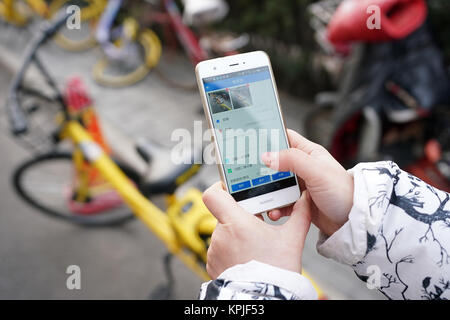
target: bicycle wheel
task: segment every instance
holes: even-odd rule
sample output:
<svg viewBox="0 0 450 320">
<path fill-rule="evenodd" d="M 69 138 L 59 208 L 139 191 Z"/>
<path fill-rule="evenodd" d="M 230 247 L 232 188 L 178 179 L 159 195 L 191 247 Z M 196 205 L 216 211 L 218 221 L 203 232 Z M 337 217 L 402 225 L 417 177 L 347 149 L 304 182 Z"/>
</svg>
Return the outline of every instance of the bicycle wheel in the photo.
<svg viewBox="0 0 450 320">
<path fill-rule="evenodd" d="M 75 223 L 88 226 L 102 226 L 120 224 L 130 220 L 134 215 L 116 194 L 109 193 L 102 199 L 95 198 L 91 201 L 97 201 L 96 206 L 96 210 L 80 210 L 81 206 L 74 202 L 74 191 L 73 184 L 74 170 L 71 153 L 52 152 L 38 156 L 21 164 L 15 171 L 13 175 L 13 185 L 16 192 L 22 199 L 33 207 L 53 217 L 63 219 Z M 131 172 L 125 172 L 127 175 Z"/>
<path fill-rule="evenodd" d="M 151 70 L 158 64 L 161 54 L 161 44 L 159 39 L 155 33 L 148 29 L 144 29 L 139 35 L 139 39 L 133 44 L 139 57 L 134 57 L 137 59 L 130 59 L 130 61 L 110 61 L 106 58 L 99 60 L 94 67 L 92 72 L 94 80 L 101 85 L 109 87 L 124 87 L 132 85 L 144 79 Z"/>
</svg>

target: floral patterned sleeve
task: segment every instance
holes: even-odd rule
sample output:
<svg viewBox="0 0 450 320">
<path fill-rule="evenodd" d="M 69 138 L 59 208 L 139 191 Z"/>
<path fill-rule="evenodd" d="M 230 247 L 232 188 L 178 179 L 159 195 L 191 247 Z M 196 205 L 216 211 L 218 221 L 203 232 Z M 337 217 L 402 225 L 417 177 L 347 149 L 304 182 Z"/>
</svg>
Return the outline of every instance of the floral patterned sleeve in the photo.
<svg viewBox="0 0 450 320">
<path fill-rule="evenodd" d="M 358 277 L 368 283 L 368 287 L 377 289 L 390 299 L 450 299 L 450 195 L 427 184 L 418 178 L 403 171 L 393 162 L 378 162 L 376 163 L 363 163 L 350 170 L 354 177 L 355 183 L 354 205 L 349 215 L 349 221 L 328 239 L 322 234 L 317 245 L 319 253 L 340 262 L 351 265 Z"/>
</svg>

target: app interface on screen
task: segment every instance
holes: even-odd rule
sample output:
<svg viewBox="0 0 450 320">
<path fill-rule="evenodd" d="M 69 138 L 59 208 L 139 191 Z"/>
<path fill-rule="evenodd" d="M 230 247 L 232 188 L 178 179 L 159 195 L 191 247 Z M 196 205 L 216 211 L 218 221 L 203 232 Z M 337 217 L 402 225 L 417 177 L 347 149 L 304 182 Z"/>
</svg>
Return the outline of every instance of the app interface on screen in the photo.
<svg viewBox="0 0 450 320">
<path fill-rule="evenodd" d="M 286 141 L 273 85 L 271 79 L 269 67 L 261 67 L 203 79 L 206 94 L 219 146 L 220 155 L 230 193 L 236 193 L 270 184 L 293 177 L 290 172 L 278 172 L 271 170 L 261 163 L 260 158 L 261 154 L 267 151 L 277 151 L 289 148 Z M 262 193 L 273 191 L 266 188 Z"/>
</svg>

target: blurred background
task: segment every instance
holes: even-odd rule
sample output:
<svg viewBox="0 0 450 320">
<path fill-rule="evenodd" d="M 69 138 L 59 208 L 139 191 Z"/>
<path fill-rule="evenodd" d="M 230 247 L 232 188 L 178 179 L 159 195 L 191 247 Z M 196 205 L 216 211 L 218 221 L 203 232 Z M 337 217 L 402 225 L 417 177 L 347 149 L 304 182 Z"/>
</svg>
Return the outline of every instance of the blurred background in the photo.
<svg viewBox="0 0 450 320">
<path fill-rule="evenodd" d="M 450 48 L 448 15 L 450 11 L 449 0 L 356 0 L 270 0 L 248 1 L 226 0 L 146 0 L 14 1 L 0 0 L 0 128 L 1 167 L 0 173 L 0 299 L 145 299 L 149 298 L 196 299 L 202 279 L 175 258 L 172 262 L 174 288 L 170 295 L 163 295 L 167 278 L 166 247 L 139 219 L 131 219 L 128 208 L 123 223 L 110 225 L 95 217 L 104 214 L 102 207 L 80 206 L 75 195 L 58 207 L 50 194 L 67 197 L 74 169 L 69 156 L 69 165 L 56 171 L 55 152 L 71 154 L 71 144 L 58 138 L 62 119 L 57 104 L 64 100 L 71 113 L 120 164 L 121 157 L 137 163 L 131 178 L 138 187 L 150 184 L 166 171 L 174 170 L 166 152 L 177 143 L 170 138 L 175 129 L 184 129 L 194 133 L 194 122 L 205 120 L 195 79 L 194 66 L 205 59 L 255 50 L 265 50 L 271 58 L 287 126 L 324 145 L 347 169 L 362 161 L 393 160 L 406 170 L 437 187 L 450 192 L 450 145 L 449 78 Z M 328 299 L 384 299 L 383 295 L 366 287 L 349 268 L 319 256 L 314 248 L 319 232 L 314 227 L 309 234 L 303 260 L 304 268 Z M 193 177 L 175 188 L 180 196 L 192 187 L 202 190 L 219 179 L 216 165 L 203 165 Z M 168 208 L 163 194 L 175 190 L 155 184 L 143 194 L 164 211 Z M 81 271 L 81 290 L 69 290 L 66 285 L 69 265 L 78 265 Z M 375 12 L 366 11 L 371 3 L 380 7 L 381 28 L 369 29 L 366 22 Z M 27 120 L 27 130 L 11 120 L 18 108 Z M 62 12 L 70 12 L 72 16 L 57 29 L 54 24 Z M 87 109 L 90 119 L 76 118 Z M 27 56 L 34 64 L 28 68 Z"/>
</svg>

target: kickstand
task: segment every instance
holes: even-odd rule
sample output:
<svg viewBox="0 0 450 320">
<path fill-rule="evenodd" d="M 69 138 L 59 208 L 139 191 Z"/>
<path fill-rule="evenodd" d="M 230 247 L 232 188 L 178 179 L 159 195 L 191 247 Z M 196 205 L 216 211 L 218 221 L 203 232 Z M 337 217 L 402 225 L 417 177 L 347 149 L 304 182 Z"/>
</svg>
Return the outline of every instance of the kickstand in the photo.
<svg viewBox="0 0 450 320">
<path fill-rule="evenodd" d="M 151 300 L 169 300 L 174 299 L 174 287 L 175 283 L 172 271 L 171 264 L 172 259 L 173 255 L 171 253 L 167 253 L 163 258 L 163 265 L 164 271 L 166 278 L 166 283 L 160 284 L 150 293 L 149 298 Z"/>
</svg>

